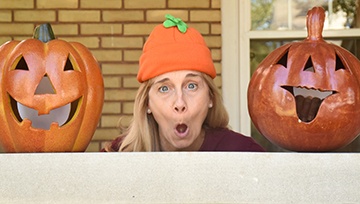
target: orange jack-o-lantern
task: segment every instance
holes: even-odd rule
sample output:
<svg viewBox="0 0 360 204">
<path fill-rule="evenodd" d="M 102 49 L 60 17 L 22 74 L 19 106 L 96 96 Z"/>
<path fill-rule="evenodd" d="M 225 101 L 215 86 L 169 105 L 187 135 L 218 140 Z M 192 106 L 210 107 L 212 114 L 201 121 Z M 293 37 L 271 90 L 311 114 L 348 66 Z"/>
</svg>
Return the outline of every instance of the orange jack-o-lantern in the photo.
<svg viewBox="0 0 360 204">
<path fill-rule="evenodd" d="M 248 90 L 248 107 L 250 116 L 256 128 L 263 135 L 273 143 L 285 149 L 293 151 L 332 151 L 345 146 L 354 140 L 360 132 L 360 64 L 359 60 L 349 52 L 339 46 L 323 41 L 322 32 L 325 15 L 324 9 L 320 7 L 315 7 L 308 12 L 307 21 L 308 37 L 303 41 L 289 43 L 271 52 L 261 63 L 251 78 Z"/>
<path fill-rule="evenodd" d="M 0 141 L 6 152 L 61 152 L 84 151 L 87 147 L 96 129 L 101 113 L 104 97 L 104 88 L 102 75 L 97 61 L 86 47 L 79 43 L 55 39 L 50 24 L 42 24 L 34 30 L 34 39 L 28 39 L 21 41 L 9 41 L 0 47 L 0 126 Z"/>
</svg>

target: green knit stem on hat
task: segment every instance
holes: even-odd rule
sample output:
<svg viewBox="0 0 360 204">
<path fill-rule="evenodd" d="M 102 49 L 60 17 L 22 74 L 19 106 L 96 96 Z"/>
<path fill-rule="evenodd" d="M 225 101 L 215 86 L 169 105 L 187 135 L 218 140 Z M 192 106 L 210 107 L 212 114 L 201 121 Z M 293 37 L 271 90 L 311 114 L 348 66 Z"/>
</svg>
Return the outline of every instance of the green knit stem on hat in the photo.
<svg viewBox="0 0 360 204">
<path fill-rule="evenodd" d="M 181 33 L 185 33 L 188 27 L 186 23 L 181 20 L 180 18 L 176 18 L 173 16 L 169 14 L 166 14 L 165 17 L 167 20 L 164 21 L 163 24 L 164 27 L 167 28 L 176 26 Z"/>
</svg>

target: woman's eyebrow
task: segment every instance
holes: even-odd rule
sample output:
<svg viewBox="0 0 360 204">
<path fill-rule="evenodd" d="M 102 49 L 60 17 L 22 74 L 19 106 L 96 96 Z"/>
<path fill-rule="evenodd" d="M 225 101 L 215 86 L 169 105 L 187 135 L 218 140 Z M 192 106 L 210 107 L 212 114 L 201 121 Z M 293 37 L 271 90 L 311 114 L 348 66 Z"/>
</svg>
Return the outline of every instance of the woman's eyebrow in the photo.
<svg viewBox="0 0 360 204">
<path fill-rule="evenodd" d="M 164 78 L 158 81 L 155 81 L 154 84 L 161 83 L 166 82 L 164 81 L 169 81 L 169 78 Z"/>
<path fill-rule="evenodd" d="M 198 77 L 200 77 L 200 75 L 195 73 L 190 73 L 186 75 L 185 78 Z M 155 81 L 154 84 L 161 83 L 163 83 L 170 80 L 170 79 L 166 77 L 167 78 L 164 78 L 158 81 Z"/>
<path fill-rule="evenodd" d="M 185 76 L 187 77 L 200 77 L 200 75 L 195 73 L 190 73 Z"/>
</svg>

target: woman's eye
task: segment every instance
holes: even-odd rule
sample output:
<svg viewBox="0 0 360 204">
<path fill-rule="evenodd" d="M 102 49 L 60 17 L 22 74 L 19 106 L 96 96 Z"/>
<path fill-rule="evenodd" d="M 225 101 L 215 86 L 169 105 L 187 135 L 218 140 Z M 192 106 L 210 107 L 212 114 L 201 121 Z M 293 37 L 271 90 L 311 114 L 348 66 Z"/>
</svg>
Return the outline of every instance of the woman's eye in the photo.
<svg viewBox="0 0 360 204">
<path fill-rule="evenodd" d="M 166 86 L 161 86 L 159 89 L 160 92 L 166 92 L 170 89 Z"/>
<path fill-rule="evenodd" d="M 189 88 L 187 89 L 193 90 L 197 88 L 197 85 L 194 83 L 189 83 L 187 87 Z"/>
</svg>

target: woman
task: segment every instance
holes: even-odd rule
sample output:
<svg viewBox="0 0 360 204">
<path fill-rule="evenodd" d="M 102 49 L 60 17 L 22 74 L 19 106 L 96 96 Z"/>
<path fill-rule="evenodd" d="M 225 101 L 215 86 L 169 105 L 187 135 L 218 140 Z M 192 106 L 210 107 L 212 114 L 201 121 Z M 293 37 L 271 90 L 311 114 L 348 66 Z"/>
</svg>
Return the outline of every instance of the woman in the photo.
<svg viewBox="0 0 360 204">
<path fill-rule="evenodd" d="M 213 80 L 216 76 L 216 71 L 212 60 L 210 51 L 200 33 L 193 28 L 189 28 L 181 19 L 175 18 L 170 15 L 166 15 L 167 20 L 161 25 L 156 26 L 145 43 L 140 61 L 140 66 L 137 78 L 141 84 L 135 99 L 133 120 L 125 132 L 105 147 L 104 151 L 264 151 L 264 149 L 251 138 L 247 137 L 228 129 L 229 118 L 222 101 L 221 96 Z"/>
</svg>

